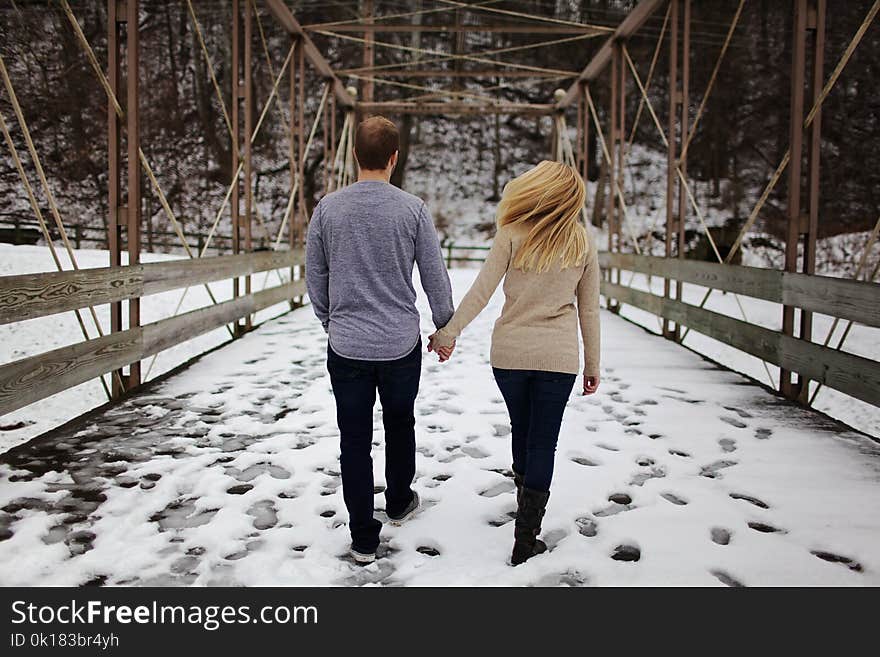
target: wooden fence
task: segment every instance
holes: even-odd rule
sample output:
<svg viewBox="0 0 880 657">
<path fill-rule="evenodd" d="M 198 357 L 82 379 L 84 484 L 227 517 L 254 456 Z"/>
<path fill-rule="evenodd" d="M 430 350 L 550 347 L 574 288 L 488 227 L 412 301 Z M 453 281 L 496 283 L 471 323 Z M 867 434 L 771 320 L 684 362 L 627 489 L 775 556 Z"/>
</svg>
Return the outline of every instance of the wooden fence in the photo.
<svg viewBox="0 0 880 657">
<path fill-rule="evenodd" d="M 441 245 L 444 255 L 446 261 L 447 267 L 451 267 L 453 262 L 483 262 L 486 256 L 485 254 L 491 247 L 483 245 L 476 246 L 470 245 L 457 245 L 453 242 L 448 242 L 444 241 Z M 459 252 L 465 252 L 460 255 Z"/>
<path fill-rule="evenodd" d="M 606 296 L 677 323 L 763 360 L 874 405 L 880 407 L 880 362 L 795 337 L 674 299 L 668 298 L 602 279 L 601 291 Z M 774 270 L 680 259 L 602 252 L 599 262 L 604 269 L 611 268 L 665 278 L 765 300 L 875 327 L 880 327 L 880 284 Z"/>
<path fill-rule="evenodd" d="M 0 219 L 0 242 L 16 245 L 27 244 L 36 244 L 44 239 L 38 222 L 26 220 L 15 217 L 11 219 Z M 99 249 L 108 249 L 108 228 L 104 226 L 88 226 L 76 224 L 69 227 L 71 244 L 77 249 L 88 247 Z M 154 230 L 149 222 L 143 234 L 143 247 L 146 252 L 164 252 L 182 249 L 178 236 L 175 232 L 166 230 Z M 232 250 L 232 236 L 215 233 L 208 244 L 208 249 L 218 255 Z M 210 235 L 204 231 L 184 234 L 190 248 L 201 252 Z M 54 239 L 59 237 L 57 229 L 50 225 L 47 230 Z"/>
<path fill-rule="evenodd" d="M 602 279 L 601 292 L 608 299 L 613 299 L 677 323 L 756 357 L 876 406 L 880 406 L 880 362 L 776 331 L 674 299 L 668 298 Z M 615 269 L 683 282 L 769 301 L 873 327 L 880 327 L 880 284 L 829 277 L 702 261 L 616 253 L 599 252 L 600 266 L 606 270 Z M 447 264 L 463 261 L 484 261 L 487 246 L 458 246 L 453 243 L 443 243 Z M 467 256 L 455 255 L 460 250 L 469 252 Z"/>
<path fill-rule="evenodd" d="M 5 364 L 0 365 L 0 415 L 4 414 L 157 353 L 172 346 L 233 322 L 268 307 L 306 294 L 304 280 L 295 280 L 148 324 L 120 331 Z M 302 248 L 289 251 L 259 252 L 124 266 L 0 277 L 0 325 L 64 312 L 257 273 L 301 265 L 305 262 Z"/>
</svg>

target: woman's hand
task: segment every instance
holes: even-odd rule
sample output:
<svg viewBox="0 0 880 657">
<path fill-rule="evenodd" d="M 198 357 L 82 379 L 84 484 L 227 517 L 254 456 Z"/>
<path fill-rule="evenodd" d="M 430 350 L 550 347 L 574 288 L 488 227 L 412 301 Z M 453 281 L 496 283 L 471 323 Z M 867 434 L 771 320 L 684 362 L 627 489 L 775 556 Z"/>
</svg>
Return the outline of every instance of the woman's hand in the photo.
<svg viewBox="0 0 880 657">
<path fill-rule="evenodd" d="M 589 395 L 593 394 L 598 390 L 600 379 L 598 375 L 594 376 L 586 376 L 585 374 L 583 384 L 583 395 Z"/>
<path fill-rule="evenodd" d="M 438 346 L 434 344 L 434 338 L 436 334 L 432 334 L 429 338 L 429 342 L 427 348 L 428 352 L 436 352 L 440 362 L 445 362 L 451 357 L 456 345 L 454 340 L 451 346 Z"/>
</svg>

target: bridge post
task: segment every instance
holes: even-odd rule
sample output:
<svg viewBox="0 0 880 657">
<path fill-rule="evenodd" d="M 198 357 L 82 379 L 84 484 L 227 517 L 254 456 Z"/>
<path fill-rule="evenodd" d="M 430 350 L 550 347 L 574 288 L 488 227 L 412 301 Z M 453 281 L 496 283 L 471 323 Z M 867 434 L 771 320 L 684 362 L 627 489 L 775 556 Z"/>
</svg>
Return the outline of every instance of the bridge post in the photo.
<svg viewBox="0 0 880 657">
<path fill-rule="evenodd" d="M 329 137 L 330 141 L 329 148 L 330 148 L 329 157 L 329 173 L 325 189 L 325 194 L 330 190 L 330 186 L 334 184 L 334 180 L 336 173 L 335 167 L 336 157 L 336 132 L 337 116 L 336 99 L 335 94 L 330 94 L 329 100 L 330 104 L 330 133 Z"/>
<path fill-rule="evenodd" d="M 812 56 L 811 98 L 815 101 L 823 86 L 825 6 L 825 0 L 794 0 L 790 110 L 790 159 L 788 175 L 786 248 L 784 270 L 788 272 L 798 272 L 798 250 L 803 235 L 802 273 L 815 273 L 815 248 L 818 219 L 821 114 L 817 114 L 811 126 L 807 155 L 807 203 L 806 212 L 802 209 L 804 139 L 804 103 L 808 59 Z M 793 373 L 785 369 L 780 369 L 780 392 L 788 398 L 808 401 L 809 380 L 799 374 L 793 381 Z M 783 334 L 795 337 L 795 306 L 783 305 Z M 808 341 L 812 339 L 812 312 L 800 310 L 799 338 Z M 812 41 L 812 53 L 808 55 L 808 41 Z M 810 32 L 813 39 L 807 39 Z"/>
<path fill-rule="evenodd" d="M 678 216 L 675 209 L 676 189 L 681 196 L 684 191 L 677 176 L 676 169 L 678 165 L 677 150 L 678 139 L 677 124 L 677 114 L 681 105 L 682 116 L 686 118 L 686 108 L 684 90 L 684 71 L 682 71 L 681 88 L 679 78 L 679 19 L 682 0 L 671 0 L 669 24 L 670 26 L 669 79 L 668 95 L 669 101 L 667 131 L 667 180 L 665 250 L 664 254 L 666 258 L 683 257 L 684 229 L 681 212 L 682 207 L 680 199 Z M 668 339 L 677 341 L 681 339 L 681 327 L 677 323 L 674 328 L 672 321 L 664 317 L 662 324 L 663 335 Z M 672 285 L 669 278 L 664 278 L 664 298 L 672 298 Z M 676 298 L 680 299 L 681 285 L 676 281 Z M 685 23 L 689 18 L 689 4 L 685 8 Z M 689 37 L 689 29 L 684 29 L 683 41 Z"/>
<path fill-rule="evenodd" d="M 121 69 L 124 64 L 126 72 L 125 115 L 125 135 L 127 155 L 127 199 L 123 205 L 121 191 L 123 174 L 121 166 L 122 122 L 118 116 L 112 100 L 108 100 L 108 249 L 110 253 L 110 266 L 122 265 L 123 226 L 125 230 L 125 240 L 129 265 L 138 264 L 140 259 L 141 213 L 141 182 L 139 152 L 139 45 L 138 22 L 139 0 L 108 0 L 108 78 L 113 95 L 119 98 L 122 78 Z M 118 376 L 112 377 L 112 398 L 118 398 L 124 392 L 139 385 L 141 377 L 140 361 L 129 364 L 129 372 L 126 376 L 121 369 L 116 371 Z M 128 300 L 128 328 L 135 328 L 140 325 L 140 299 L 135 297 Z M 122 302 L 110 303 L 111 333 L 122 331 Z M 123 37 L 125 41 L 125 57 L 121 56 Z"/>
<path fill-rule="evenodd" d="M 618 101 L 617 129 L 612 134 L 612 145 L 616 148 L 617 156 L 617 180 L 615 184 L 615 191 L 613 197 L 617 206 L 617 212 L 615 220 L 616 248 L 617 252 L 621 251 L 623 241 L 622 234 L 622 224 L 625 218 L 625 209 L 621 198 L 624 188 L 625 156 L 626 74 L 627 70 L 624 59 L 624 40 L 618 40 L 615 44 L 615 55 L 617 59 L 617 69 L 619 77 L 617 85 Z M 615 283 L 621 285 L 621 271 L 619 267 L 615 272 Z M 620 312 L 619 301 L 615 311 Z"/>
<path fill-rule="evenodd" d="M 587 94 L 587 83 L 581 81 L 579 96 L 579 110 L 582 114 L 581 124 L 582 126 L 581 138 L 582 140 L 579 144 L 579 150 L 581 153 L 581 173 L 585 183 L 588 181 L 589 168 L 589 164 L 591 157 L 589 150 L 589 141 L 590 119 L 589 110 L 586 98 Z"/>
<path fill-rule="evenodd" d="M 803 272 L 810 275 L 815 274 L 816 241 L 817 237 L 820 185 L 821 130 L 821 110 L 819 110 L 811 125 L 808 152 L 808 178 L 809 182 L 808 203 L 808 217 L 803 254 Z M 825 29 L 826 0 L 813 0 L 807 26 L 813 30 L 812 55 L 811 104 L 815 103 L 819 96 L 823 87 L 824 69 Z M 813 315 L 811 311 L 801 310 L 801 338 L 812 342 L 812 323 Z M 799 374 L 798 381 L 802 402 L 809 403 L 809 380 Z"/>
<path fill-rule="evenodd" d="M 576 170 L 580 171 L 582 160 L 582 153 L 581 151 L 583 128 L 583 116 L 582 112 L 583 98 L 583 94 L 579 93 L 575 106 L 576 114 L 576 137 L 573 148 L 574 164 Z"/>
<path fill-rule="evenodd" d="M 323 110 L 322 121 L 322 136 L 323 140 L 322 157 L 322 187 L 325 193 L 327 189 L 329 177 L 329 169 L 331 161 L 329 158 L 329 122 L 330 102 L 325 102 Z"/>
<path fill-rule="evenodd" d="M 610 76 L 609 123 L 607 149 L 608 147 L 608 194 L 606 200 L 606 219 L 608 234 L 608 252 L 613 253 L 618 251 L 616 219 L 617 200 L 616 196 L 617 170 L 617 159 L 615 150 L 618 121 L 618 93 L 620 58 L 620 45 L 615 41 L 611 58 Z M 615 300 L 607 298 L 607 309 L 614 312 L 619 312 L 619 303 Z M 606 277 L 609 282 L 614 282 L 614 269 L 610 268 L 606 270 Z"/>
<path fill-rule="evenodd" d="M 253 64 L 252 60 L 253 26 L 253 18 L 254 4 L 246 0 L 244 10 L 244 45 L 243 54 L 244 76 L 243 102 L 244 106 L 244 180 L 245 202 L 244 229 L 244 250 L 251 253 L 253 249 L 252 241 L 253 189 L 253 148 L 251 136 L 253 132 Z M 250 275 L 246 275 L 244 281 L 245 295 L 250 295 L 252 291 L 252 279 Z M 244 331 L 250 331 L 253 327 L 253 316 L 249 314 L 244 317 Z"/>
<path fill-rule="evenodd" d="M 371 103 L 374 101 L 374 83 L 372 79 L 376 72 L 373 71 L 375 55 L 375 50 L 374 46 L 375 34 L 374 30 L 368 29 L 364 31 L 363 64 L 364 69 L 368 71 L 366 75 L 367 79 L 362 81 L 361 92 L 362 102 Z M 373 23 L 373 0 L 362 0 L 362 24 L 369 25 Z M 365 111 L 360 119 L 368 118 L 369 114 Z"/>
<path fill-rule="evenodd" d="M 306 131 L 304 110 L 305 102 L 305 52 L 304 43 L 300 40 L 297 50 L 298 88 L 297 100 L 298 150 L 297 167 L 299 180 L 297 204 L 298 229 L 297 234 L 299 246 L 304 247 L 306 242 L 306 227 L 308 220 L 306 204 L 305 183 L 305 159 L 306 155 L 305 148 Z M 301 278 L 305 273 L 304 266 L 300 265 L 299 270 Z M 297 297 L 297 306 L 303 305 L 303 298 Z"/>
<path fill-rule="evenodd" d="M 238 172 L 240 161 L 240 101 L 242 92 L 240 80 L 240 0 L 232 0 L 231 78 L 232 82 L 231 105 L 232 140 L 231 149 L 231 168 L 234 178 L 230 200 L 231 233 L 232 253 L 237 255 L 240 251 L 240 182 Z M 232 279 L 232 296 L 234 300 L 240 293 L 240 280 L 237 276 Z M 240 335 L 241 331 L 240 323 L 237 319 L 232 327 L 235 336 Z"/>
<path fill-rule="evenodd" d="M 680 118 L 679 133 L 682 150 L 689 131 L 689 88 L 690 64 L 691 0 L 681 0 L 683 5 L 682 28 L 680 98 Z M 688 208 L 688 202 L 686 188 L 687 170 L 686 153 L 682 152 L 677 164 L 682 173 L 682 178 L 675 174 L 678 186 L 677 251 L 677 259 L 684 259 L 686 249 L 685 230 Z M 683 300 L 683 283 L 680 279 L 676 279 L 676 296 L 677 300 Z M 682 327 L 679 323 L 676 327 L 675 340 L 680 343 L 683 338 Z"/>
<path fill-rule="evenodd" d="M 302 46 L 302 42 L 294 35 L 293 40 L 294 53 L 289 68 L 289 119 L 290 123 L 289 158 L 290 194 L 294 195 L 298 183 L 297 130 L 296 112 L 297 108 L 296 94 L 296 62 L 297 52 Z M 288 240 L 290 251 L 296 247 L 296 220 L 295 199 L 292 198 L 288 201 L 291 205 L 288 220 Z M 289 272 L 291 282 L 296 278 L 297 267 L 292 265 Z M 297 304 L 295 299 L 290 299 L 290 309 L 296 308 Z"/>
</svg>

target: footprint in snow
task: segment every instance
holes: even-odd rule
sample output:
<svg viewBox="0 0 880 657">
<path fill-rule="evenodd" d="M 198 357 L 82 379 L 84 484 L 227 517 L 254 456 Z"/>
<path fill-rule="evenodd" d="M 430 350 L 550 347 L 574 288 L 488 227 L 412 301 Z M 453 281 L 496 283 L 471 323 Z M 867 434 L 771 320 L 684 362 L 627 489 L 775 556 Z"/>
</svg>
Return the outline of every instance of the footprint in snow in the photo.
<svg viewBox="0 0 880 657">
<path fill-rule="evenodd" d="M 488 522 L 489 525 L 493 527 L 501 527 L 509 523 L 516 518 L 517 512 L 516 508 L 514 507 L 502 515 L 491 519 Z"/>
<path fill-rule="evenodd" d="M 662 493 L 661 496 L 662 497 L 674 505 L 683 506 L 688 504 L 687 500 L 684 499 L 672 493 L 666 492 L 668 493 Z"/>
<path fill-rule="evenodd" d="M 630 496 L 624 493 L 619 493 L 609 496 L 610 505 L 593 513 L 597 517 L 608 517 L 634 508 L 631 504 L 632 501 Z"/>
<path fill-rule="evenodd" d="M 549 573 L 540 577 L 533 585 L 537 587 L 558 587 L 562 586 L 573 587 L 580 587 L 585 585 L 588 581 L 587 576 L 579 571 L 575 570 L 567 570 L 561 573 Z"/>
<path fill-rule="evenodd" d="M 486 458 L 491 454 L 478 446 L 472 445 L 466 445 L 461 448 L 462 452 L 468 456 L 475 459 L 481 459 Z"/>
<path fill-rule="evenodd" d="M 731 532 L 725 528 L 719 527 L 713 527 L 710 531 L 711 540 L 718 545 L 729 545 L 731 538 Z"/>
<path fill-rule="evenodd" d="M 747 424 L 736 418 L 729 416 L 722 416 L 718 419 L 734 427 L 739 428 L 746 428 Z"/>
<path fill-rule="evenodd" d="M 717 570 L 710 570 L 711 574 L 724 584 L 730 587 L 744 587 L 744 584 L 734 578 L 726 572 L 721 570 L 715 569 Z"/>
<path fill-rule="evenodd" d="M 811 551 L 811 553 L 819 558 L 832 563 L 838 563 L 844 565 L 852 571 L 862 573 L 863 569 L 862 565 L 851 558 L 826 551 L 816 550 L 818 551 Z"/>
<path fill-rule="evenodd" d="M 596 536 L 598 532 L 598 526 L 595 520 L 587 516 L 576 518 L 575 522 L 578 527 L 578 533 L 583 536 L 591 538 Z"/>
<path fill-rule="evenodd" d="M 751 496 L 739 493 L 730 493 L 730 497 L 733 499 L 742 500 L 747 502 L 753 505 L 763 509 L 768 509 L 769 507 L 767 504 L 758 498 Z"/>
<path fill-rule="evenodd" d="M 209 509 L 197 510 L 195 504 L 197 498 L 188 498 L 175 501 L 166 506 L 162 511 L 155 513 L 150 517 L 150 521 L 158 523 L 160 532 L 198 527 L 209 523 L 219 509 Z"/>
<path fill-rule="evenodd" d="M 724 452 L 729 453 L 733 452 L 737 449 L 735 440 L 728 438 L 723 438 L 718 441 L 719 445 Z"/>
<path fill-rule="evenodd" d="M 495 497 L 501 494 L 513 491 L 515 488 L 514 482 L 508 479 L 505 479 L 479 493 L 480 496 L 490 498 Z"/>
<path fill-rule="evenodd" d="M 737 461 L 725 460 L 719 460 L 707 465 L 702 466 L 700 473 L 701 476 L 709 478 L 721 478 L 720 470 L 736 465 Z"/>
<path fill-rule="evenodd" d="M 757 439 L 764 440 L 769 439 L 773 432 L 772 429 L 766 428 L 758 428 L 755 432 L 755 436 Z"/>
<path fill-rule="evenodd" d="M 278 521 L 276 510 L 273 502 L 269 500 L 264 500 L 256 503 L 246 512 L 254 518 L 253 524 L 256 529 L 261 530 L 269 529 L 275 526 Z"/>
<path fill-rule="evenodd" d="M 751 521 L 747 523 L 749 527 L 759 532 L 764 533 L 779 533 L 783 534 L 787 533 L 787 530 L 781 529 L 771 525 L 761 522 Z"/>
<path fill-rule="evenodd" d="M 666 476 L 666 469 L 662 466 L 650 466 L 648 470 L 635 473 L 630 480 L 630 485 L 642 486 L 647 481 L 654 478 L 662 478 Z"/>
<path fill-rule="evenodd" d="M 641 554 L 640 548 L 636 546 L 626 544 L 622 544 L 617 546 L 611 556 L 613 560 L 629 562 L 634 562 L 639 561 Z"/>
<path fill-rule="evenodd" d="M 556 529 L 543 533 L 541 537 L 547 546 L 548 552 L 554 550 L 557 546 L 568 534 L 567 530 L 561 529 Z"/>
<path fill-rule="evenodd" d="M 731 406 L 724 406 L 725 409 L 735 413 L 744 419 L 748 419 L 754 417 L 750 413 L 744 410 Z"/>
</svg>

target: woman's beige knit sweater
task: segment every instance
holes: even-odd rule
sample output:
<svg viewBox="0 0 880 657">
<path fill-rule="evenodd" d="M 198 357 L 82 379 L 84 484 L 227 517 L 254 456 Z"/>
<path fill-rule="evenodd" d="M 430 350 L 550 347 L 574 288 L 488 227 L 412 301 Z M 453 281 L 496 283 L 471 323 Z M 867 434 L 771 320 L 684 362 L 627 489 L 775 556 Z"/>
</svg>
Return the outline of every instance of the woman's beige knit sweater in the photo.
<svg viewBox="0 0 880 657">
<path fill-rule="evenodd" d="M 579 368 L 578 323 L 585 347 L 584 376 L 598 376 L 600 343 L 599 304 L 599 265 L 594 241 L 590 239 L 585 265 L 562 269 L 559 263 L 545 273 L 524 272 L 512 267 L 512 259 L 528 234 L 523 228 L 507 226 L 499 228 L 482 269 L 448 324 L 435 334 L 435 345 L 449 347 L 467 325 L 483 310 L 503 277 L 505 301 L 500 318 L 496 321 L 492 337 L 491 366 L 504 369 L 538 370 L 578 374 Z"/>
</svg>

